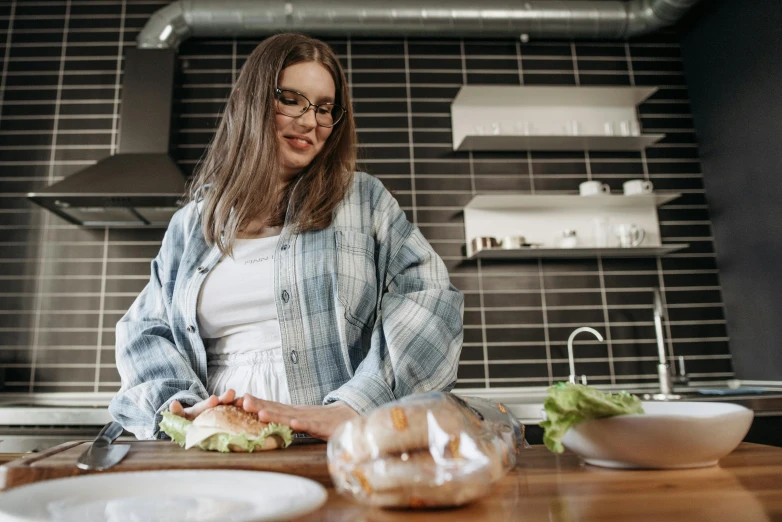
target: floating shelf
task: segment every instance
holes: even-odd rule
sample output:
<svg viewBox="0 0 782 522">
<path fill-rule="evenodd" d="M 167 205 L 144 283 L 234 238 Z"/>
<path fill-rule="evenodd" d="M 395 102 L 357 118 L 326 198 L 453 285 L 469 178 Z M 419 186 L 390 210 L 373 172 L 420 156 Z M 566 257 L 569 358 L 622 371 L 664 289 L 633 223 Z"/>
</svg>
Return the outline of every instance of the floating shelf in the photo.
<svg viewBox="0 0 782 522">
<path fill-rule="evenodd" d="M 689 244 L 680 243 L 676 244 L 664 244 L 659 246 L 626 248 L 598 248 L 594 247 L 576 248 L 535 248 L 513 249 L 484 249 L 471 256 L 470 259 L 493 259 L 497 260 L 508 259 L 537 258 L 577 258 L 604 257 L 623 258 L 663 256 L 687 248 Z"/>
<path fill-rule="evenodd" d="M 666 135 L 662 134 L 648 134 L 637 136 L 581 136 L 547 135 L 530 136 L 520 135 L 466 135 L 455 150 L 460 151 L 497 151 L 530 150 L 550 151 L 567 150 L 621 151 L 640 150 L 661 140 Z"/>
<path fill-rule="evenodd" d="M 451 105 L 453 149 L 459 151 L 570 150 L 640 150 L 661 140 L 665 134 L 640 134 L 641 127 L 636 106 L 656 92 L 657 87 L 503 86 L 462 86 Z M 607 130 L 605 125 L 614 126 Z"/>
<path fill-rule="evenodd" d="M 590 196 L 568 195 L 494 194 L 477 195 L 470 200 L 465 209 L 499 210 L 503 209 L 517 211 L 524 209 L 556 208 L 569 209 L 581 208 L 586 209 L 610 209 L 635 208 L 651 206 L 656 207 L 667 203 L 681 196 L 681 193 L 654 193 L 650 194 L 628 196 L 622 195 L 608 195 Z"/>
<path fill-rule="evenodd" d="M 680 193 L 653 193 L 633 196 L 617 195 L 586 196 L 551 194 L 540 195 L 524 194 L 485 194 L 475 196 L 464 208 L 465 241 L 467 257 L 474 259 L 553 258 L 616 257 L 637 257 L 660 256 L 686 248 L 688 244 L 662 244 L 657 211 L 658 207 L 679 197 Z M 539 248 L 505 249 L 484 249 L 474 253 L 472 246 L 472 239 L 485 236 L 499 238 L 510 236 L 523 236 L 528 244 L 540 244 Z M 613 231 L 618 224 L 632 224 L 644 230 L 644 238 L 639 246 L 630 248 L 620 248 Z M 579 245 L 575 248 L 558 248 L 558 242 L 563 230 L 575 230 Z M 596 219 L 604 222 L 608 232 L 608 247 L 595 247 L 598 241 L 595 227 Z"/>
</svg>

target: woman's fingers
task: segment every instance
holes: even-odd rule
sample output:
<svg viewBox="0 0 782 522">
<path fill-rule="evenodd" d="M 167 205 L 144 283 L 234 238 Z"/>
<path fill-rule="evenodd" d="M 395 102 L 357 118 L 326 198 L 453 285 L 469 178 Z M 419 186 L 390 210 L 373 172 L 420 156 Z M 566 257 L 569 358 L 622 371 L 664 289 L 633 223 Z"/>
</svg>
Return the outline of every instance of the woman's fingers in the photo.
<svg viewBox="0 0 782 522">
<path fill-rule="evenodd" d="M 262 410 L 275 409 L 275 405 L 280 404 L 269 401 L 266 401 L 255 397 L 249 394 L 245 394 L 243 398 L 242 405 L 245 410 L 252 413 L 257 413 Z"/>
<path fill-rule="evenodd" d="M 269 410 L 267 409 L 262 409 L 257 412 L 259 420 L 268 423 L 274 423 L 289 426 L 293 417 L 292 413 L 274 409 Z"/>
<path fill-rule="evenodd" d="M 290 426 L 290 422 L 295 416 L 298 410 L 295 407 L 271 401 L 262 400 L 247 393 L 242 399 L 242 407 L 247 411 L 258 415 L 259 420 L 268 423 L 272 422 L 285 425 Z"/>
<path fill-rule="evenodd" d="M 222 404 L 230 404 L 234 401 L 236 393 L 233 389 L 227 389 L 219 398 L 219 403 Z"/>
<path fill-rule="evenodd" d="M 189 408 L 185 409 L 185 412 L 189 420 L 192 420 L 205 410 L 217 406 L 219 403 L 219 399 L 216 395 L 212 395 L 207 399 L 196 404 Z"/>
<path fill-rule="evenodd" d="M 311 423 L 303 420 L 295 419 L 291 419 L 290 426 L 294 431 L 298 432 L 302 432 L 310 434 L 313 430 L 313 427 Z"/>
<path fill-rule="evenodd" d="M 183 407 L 180 402 L 175 400 L 170 404 L 169 408 L 169 412 L 173 414 L 181 417 L 185 417 L 186 415 Z"/>
</svg>

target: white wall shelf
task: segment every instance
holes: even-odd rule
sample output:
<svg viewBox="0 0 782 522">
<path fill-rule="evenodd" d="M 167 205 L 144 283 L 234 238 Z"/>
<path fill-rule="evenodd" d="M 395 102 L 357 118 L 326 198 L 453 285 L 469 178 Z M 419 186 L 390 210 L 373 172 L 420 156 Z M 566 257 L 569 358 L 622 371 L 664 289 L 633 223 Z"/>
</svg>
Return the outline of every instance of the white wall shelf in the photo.
<svg viewBox="0 0 782 522">
<path fill-rule="evenodd" d="M 556 248 L 493 249 L 484 249 L 471 256 L 472 259 L 512 259 L 535 258 L 584 258 L 605 257 L 620 258 L 661 256 L 687 248 L 690 244 L 679 243 L 675 244 L 664 244 L 654 247 L 616 248 L 612 247 Z"/>
<path fill-rule="evenodd" d="M 661 140 L 666 135 L 662 134 L 650 134 L 635 136 L 571 136 L 549 135 L 468 135 L 463 136 L 462 141 L 453 149 L 459 151 L 500 151 L 523 150 L 557 151 L 564 150 L 626 151 L 633 150 L 640 150 Z"/>
<path fill-rule="evenodd" d="M 453 150 L 495 151 L 520 150 L 640 150 L 662 139 L 664 134 L 641 134 L 636 105 L 652 95 L 658 88 L 651 87 L 462 86 L 451 106 L 453 143 Z M 578 128 L 573 127 L 574 121 Z"/>
<path fill-rule="evenodd" d="M 490 194 L 475 196 L 464 208 L 465 238 L 468 257 L 478 259 L 502 259 L 544 257 L 568 258 L 577 257 L 640 257 L 664 255 L 686 248 L 689 244 L 662 244 L 656 208 L 679 197 L 679 193 L 654 193 L 645 195 L 630 196 L 618 195 L 588 196 L 570 195 Z M 527 243 L 541 245 L 537 248 L 507 249 L 494 248 L 473 252 L 472 239 L 485 236 L 500 238 L 508 236 L 523 236 Z M 645 230 L 645 237 L 637 247 L 620 248 L 613 232 L 614 227 L 620 224 L 633 224 Z M 579 241 L 576 248 L 558 248 L 557 241 L 565 229 L 575 230 Z M 609 230 L 607 245 L 598 247 L 594 226 L 595 219 L 606 220 Z"/>
<path fill-rule="evenodd" d="M 598 210 L 612 208 L 620 208 L 657 207 L 667 203 L 681 196 L 681 193 L 657 193 L 631 196 L 606 194 L 594 196 L 535 194 L 523 193 L 525 194 L 483 194 L 474 196 L 464 209 L 504 210 L 511 210 L 541 208 L 581 208 Z"/>
</svg>

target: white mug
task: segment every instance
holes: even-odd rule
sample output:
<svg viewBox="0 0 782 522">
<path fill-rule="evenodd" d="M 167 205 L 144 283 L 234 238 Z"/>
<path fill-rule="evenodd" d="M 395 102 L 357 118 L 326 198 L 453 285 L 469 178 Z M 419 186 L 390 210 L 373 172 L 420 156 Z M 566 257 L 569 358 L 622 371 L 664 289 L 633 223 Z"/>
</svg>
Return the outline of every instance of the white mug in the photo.
<svg viewBox="0 0 782 522">
<path fill-rule="evenodd" d="M 582 182 L 579 186 L 579 191 L 581 196 L 593 196 L 602 195 L 610 193 L 610 189 L 609 185 L 603 183 L 598 181 L 588 181 Z"/>
<path fill-rule="evenodd" d="M 634 180 L 631 180 L 624 183 L 623 184 L 624 195 L 633 195 L 648 194 L 653 192 L 653 185 L 650 181 L 638 179 Z"/>
<path fill-rule="evenodd" d="M 615 227 L 615 232 L 619 242 L 619 246 L 623 248 L 636 247 L 641 244 L 645 237 L 645 233 L 644 229 L 639 227 L 634 224 L 620 224 Z"/>
</svg>

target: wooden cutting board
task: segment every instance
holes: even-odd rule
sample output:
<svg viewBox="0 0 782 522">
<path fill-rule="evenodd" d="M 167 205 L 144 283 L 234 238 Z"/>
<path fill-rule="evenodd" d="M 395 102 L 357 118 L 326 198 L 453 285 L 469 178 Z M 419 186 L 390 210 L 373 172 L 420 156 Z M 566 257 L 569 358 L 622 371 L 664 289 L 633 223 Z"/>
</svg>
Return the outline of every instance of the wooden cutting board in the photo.
<svg viewBox="0 0 782 522">
<path fill-rule="evenodd" d="M 168 440 L 130 441 L 131 449 L 120 463 L 105 471 L 84 471 L 75 466 L 77 459 L 88 447 L 91 441 L 75 441 L 62 444 L 41 453 L 31 454 L 21 459 L 12 461 L 0 466 L 0 490 L 44 480 L 87 474 L 172 469 L 231 469 L 282 472 L 310 478 L 328 487 L 332 485 L 327 468 L 326 443 L 295 444 L 285 449 L 248 453 L 224 453 L 205 451 L 194 448 L 187 450 Z"/>
</svg>

